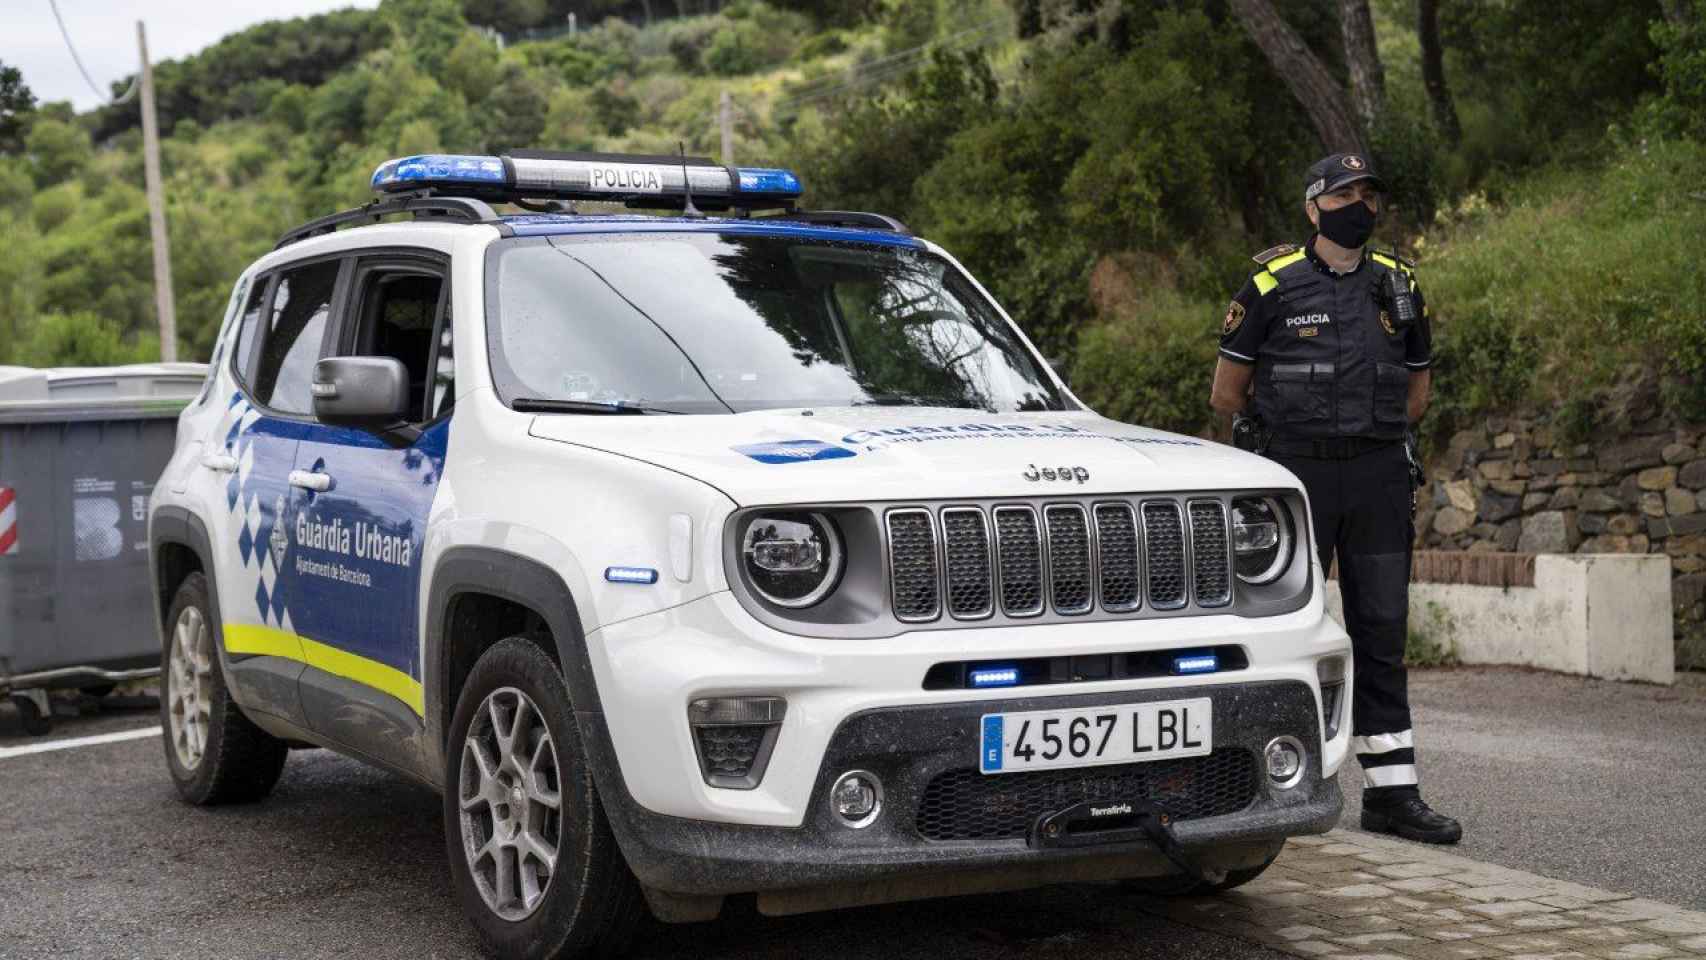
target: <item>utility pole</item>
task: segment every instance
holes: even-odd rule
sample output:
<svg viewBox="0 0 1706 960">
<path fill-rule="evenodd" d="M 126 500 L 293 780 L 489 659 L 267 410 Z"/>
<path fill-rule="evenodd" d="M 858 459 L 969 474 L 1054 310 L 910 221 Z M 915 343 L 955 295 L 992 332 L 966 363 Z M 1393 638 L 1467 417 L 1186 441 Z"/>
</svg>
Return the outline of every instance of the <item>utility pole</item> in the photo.
<svg viewBox="0 0 1706 960">
<path fill-rule="evenodd" d="M 161 358 L 162 362 L 174 362 L 177 358 L 175 311 L 159 154 L 159 143 L 151 65 L 147 49 L 144 24 L 138 20 L 137 28 L 141 65 L 141 86 L 140 91 L 145 160 L 145 177 L 147 200 L 149 206 Z"/>
<path fill-rule="evenodd" d="M 733 151 L 732 104 L 730 92 L 725 87 L 721 92 L 719 104 L 719 121 L 721 140 L 721 152 L 720 159 L 723 165 L 734 165 Z"/>
</svg>

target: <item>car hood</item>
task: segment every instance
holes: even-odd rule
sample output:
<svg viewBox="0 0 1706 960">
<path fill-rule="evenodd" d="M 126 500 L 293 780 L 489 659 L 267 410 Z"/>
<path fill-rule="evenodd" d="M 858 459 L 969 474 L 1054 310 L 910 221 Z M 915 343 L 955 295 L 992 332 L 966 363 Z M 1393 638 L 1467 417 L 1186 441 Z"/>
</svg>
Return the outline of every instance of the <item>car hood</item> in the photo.
<svg viewBox="0 0 1706 960">
<path fill-rule="evenodd" d="M 858 407 L 763 411 L 733 415 L 627 416 L 539 415 L 530 426 L 531 436 L 609 452 L 660 466 L 702 480 L 744 506 L 789 503 L 915 500 L 1299 487 L 1296 477 L 1272 461 L 1211 441 L 1120 423 L 1089 412 L 1004 414 L 945 408 Z"/>
</svg>

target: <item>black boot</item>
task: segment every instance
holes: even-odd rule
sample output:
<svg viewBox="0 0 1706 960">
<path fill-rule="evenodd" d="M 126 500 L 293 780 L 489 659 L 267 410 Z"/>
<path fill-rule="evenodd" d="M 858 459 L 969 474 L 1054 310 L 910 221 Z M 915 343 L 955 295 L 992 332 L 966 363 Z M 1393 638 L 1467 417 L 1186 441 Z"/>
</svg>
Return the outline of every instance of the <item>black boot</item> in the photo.
<svg viewBox="0 0 1706 960">
<path fill-rule="evenodd" d="M 1460 840 L 1462 833 L 1461 825 L 1456 820 L 1433 811 L 1426 802 L 1417 797 L 1409 797 L 1390 805 L 1374 806 L 1364 805 L 1361 816 L 1361 825 L 1364 830 L 1376 833 L 1387 833 L 1418 842 L 1437 844 L 1454 844 Z"/>
</svg>

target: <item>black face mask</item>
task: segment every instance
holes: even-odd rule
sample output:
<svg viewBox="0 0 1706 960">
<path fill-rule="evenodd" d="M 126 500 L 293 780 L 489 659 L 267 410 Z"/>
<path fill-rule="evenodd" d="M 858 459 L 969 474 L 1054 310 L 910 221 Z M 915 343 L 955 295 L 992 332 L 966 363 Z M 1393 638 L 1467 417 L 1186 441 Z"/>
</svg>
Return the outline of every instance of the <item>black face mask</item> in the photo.
<svg viewBox="0 0 1706 960">
<path fill-rule="evenodd" d="M 1365 202 L 1356 201 L 1331 210 L 1319 209 L 1319 229 L 1321 234 L 1334 243 L 1346 249 L 1357 249 L 1363 247 L 1371 236 L 1376 220 L 1376 215 Z"/>
</svg>

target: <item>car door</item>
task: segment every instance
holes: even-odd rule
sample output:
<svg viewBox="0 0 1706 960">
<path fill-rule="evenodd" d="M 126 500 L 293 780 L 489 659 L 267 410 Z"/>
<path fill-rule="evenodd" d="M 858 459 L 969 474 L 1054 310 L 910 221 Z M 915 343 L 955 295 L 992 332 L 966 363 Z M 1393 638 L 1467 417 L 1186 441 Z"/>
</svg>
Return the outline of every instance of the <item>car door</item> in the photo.
<svg viewBox="0 0 1706 960">
<path fill-rule="evenodd" d="M 397 358 L 409 373 L 411 407 L 404 423 L 376 430 L 316 422 L 302 439 L 296 455 L 296 477 L 305 486 L 296 524 L 295 584 L 306 599 L 294 622 L 310 652 L 311 671 L 302 680 L 303 705 L 313 729 L 370 756 L 414 769 L 424 709 L 418 630 L 422 556 L 427 523 L 444 463 L 451 407 L 451 335 L 446 260 L 434 254 L 397 252 L 359 257 L 352 269 L 351 294 L 336 354 Z"/>
<path fill-rule="evenodd" d="M 289 484 L 300 441 L 310 424 L 312 368 L 322 354 L 346 265 L 341 256 L 311 260 L 281 268 L 254 284 L 232 349 L 232 372 L 236 384 L 220 427 L 204 446 L 203 465 L 225 478 L 210 519 L 223 643 L 233 682 L 246 706 L 302 723 L 303 715 L 296 682 L 305 659 L 291 615 L 298 607 L 286 562 L 290 549 L 290 524 L 300 492 Z"/>
</svg>

